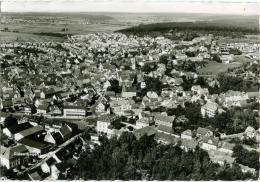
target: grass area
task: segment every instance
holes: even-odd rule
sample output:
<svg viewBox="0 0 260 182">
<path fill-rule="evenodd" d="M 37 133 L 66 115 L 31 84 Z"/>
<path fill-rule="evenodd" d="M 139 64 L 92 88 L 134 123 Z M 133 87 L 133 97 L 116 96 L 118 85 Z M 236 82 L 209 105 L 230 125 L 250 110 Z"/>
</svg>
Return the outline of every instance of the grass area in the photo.
<svg viewBox="0 0 260 182">
<path fill-rule="evenodd" d="M 234 63 L 228 64 L 213 62 L 209 62 L 206 66 L 198 70 L 198 73 L 201 75 L 216 75 L 222 72 L 225 72 L 230 68 L 240 67 L 242 64 L 243 63 Z"/>
<path fill-rule="evenodd" d="M 0 32 L 0 42 L 33 42 L 44 42 L 55 41 L 60 42 L 65 40 L 64 38 L 60 37 L 53 37 L 47 36 L 35 35 L 31 33 L 23 33 L 5 32 Z"/>
</svg>

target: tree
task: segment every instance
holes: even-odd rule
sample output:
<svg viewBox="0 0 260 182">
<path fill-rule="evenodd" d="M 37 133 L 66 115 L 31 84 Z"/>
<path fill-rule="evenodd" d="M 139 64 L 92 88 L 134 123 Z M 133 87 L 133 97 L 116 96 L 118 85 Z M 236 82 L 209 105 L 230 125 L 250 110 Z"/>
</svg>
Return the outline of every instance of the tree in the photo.
<svg viewBox="0 0 260 182">
<path fill-rule="evenodd" d="M 222 61 L 219 56 L 220 55 L 214 54 L 212 58 L 212 61 L 219 62 L 217 63 L 222 63 Z"/>
<path fill-rule="evenodd" d="M 19 124 L 18 123 L 17 119 L 11 114 L 4 120 L 4 125 L 5 127 L 9 127 L 15 125 Z"/>
</svg>

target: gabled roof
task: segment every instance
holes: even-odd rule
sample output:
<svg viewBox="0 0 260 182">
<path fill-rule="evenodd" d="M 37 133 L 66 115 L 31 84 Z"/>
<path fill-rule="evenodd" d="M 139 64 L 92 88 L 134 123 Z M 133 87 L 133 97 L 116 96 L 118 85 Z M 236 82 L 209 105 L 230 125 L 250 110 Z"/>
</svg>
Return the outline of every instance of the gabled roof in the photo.
<svg viewBox="0 0 260 182">
<path fill-rule="evenodd" d="M 32 134 L 36 133 L 43 130 L 43 127 L 40 125 L 38 125 L 27 129 L 20 132 L 18 133 L 21 134 L 23 136 L 28 136 Z"/>
<path fill-rule="evenodd" d="M 155 134 L 155 140 L 161 140 L 167 143 L 177 144 L 179 140 L 179 138 L 173 136 L 168 134 L 158 132 L 158 133 Z"/>
<path fill-rule="evenodd" d="M 158 131 L 164 132 L 167 133 L 173 133 L 173 129 L 170 127 L 163 125 L 159 125 L 158 127 Z"/>
<path fill-rule="evenodd" d="M 200 134 L 204 136 L 205 135 L 209 132 L 212 133 L 212 131 L 206 128 L 199 127 L 197 130 L 197 134 Z"/>
<path fill-rule="evenodd" d="M 18 141 L 20 143 L 26 146 L 32 147 L 33 148 L 40 149 L 40 150 L 44 149 L 49 146 L 50 146 L 50 144 L 46 142 L 44 143 L 45 142 L 40 142 L 27 138 L 22 138 L 22 139 Z"/>
<path fill-rule="evenodd" d="M 156 120 L 162 121 L 166 122 L 171 123 L 174 121 L 175 117 L 176 116 L 167 116 L 160 114 L 156 114 L 154 118 Z"/>
<path fill-rule="evenodd" d="M 72 128 L 70 127 L 66 124 L 62 126 L 60 130 L 60 133 L 64 136 L 65 136 L 71 133 L 72 132 Z"/>
<path fill-rule="evenodd" d="M 143 135 L 147 134 L 147 136 L 149 136 L 153 135 L 157 133 L 157 131 L 154 127 L 150 126 L 145 126 L 147 127 L 144 127 L 140 129 L 135 130 L 134 133 L 135 135 L 139 135 L 143 136 Z"/>
<path fill-rule="evenodd" d="M 1 146 L 0 150 L 1 154 L 0 152 L 1 157 L 2 157 L 9 160 L 13 158 L 14 156 L 15 158 L 15 153 L 23 153 L 28 152 L 28 149 L 23 145 L 17 145 L 19 146 L 11 147 L 7 147 Z"/>
<path fill-rule="evenodd" d="M 19 132 L 23 131 L 32 127 L 34 126 L 32 125 L 28 122 L 24 122 L 26 123 L 22 123 L 17 125 L 13 125 L 9 127 L 6 128 L 13 134 L 15 134 Z"/>
<path fill-rule="evenodd" d="M 198 142 L 196 140 L 192 139 L 181 139 L 181 145 L 187 148 L 191 149 L 195 149 L 198 144 Z"/>
<path fill-rule="evenodd" d="M 48 166 L 51 166 L 57 163 L 56 158 L 55 160 L 52 156 L 51 158 L 49 158 L 46 162 Z"/>
<path fill-rule="evenodd" d="M 29 176 L 31 180 L 36 180 L 41 181 L 42 179 L 38 172 L 36 171 L 32 173 L 28 173 Z"/>
<path fill-rule="evenodd" d="M 225 149 L 232 150 L 235 145 L 235 144 L 230 143 L 226 142 L 223 142 L 221 146 L 221 148 Z"/>
</svg>

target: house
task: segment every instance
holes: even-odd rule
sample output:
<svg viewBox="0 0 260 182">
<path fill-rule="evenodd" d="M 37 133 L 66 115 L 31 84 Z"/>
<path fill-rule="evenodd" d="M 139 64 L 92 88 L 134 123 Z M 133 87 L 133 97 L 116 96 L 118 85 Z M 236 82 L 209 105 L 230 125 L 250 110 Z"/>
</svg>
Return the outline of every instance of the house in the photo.
<svg viewBox="0 0 260 182">
<path fill-rule="evenodd" d="M 30 106 L 26 105 L 25 107 L 24 105 L 23 111 L 25 115 L 30 115 L 32 111 Z"/>
<path fill-rule="evenodd" d="M 30 153 L 32 153 L 40 155 L 48 152 L 52 145 L 50 143 L 42 142 L 30 139 L 31 138 L 23 138 L 17 142 L 23 145 L 28 149 Z"/>
<path fill-rule="evenodd" d="M 171 135 L 159 132 L 160 133 L 156 133 L 154 138 L 157 142 L 158 143 L 167 145 L 170 144 L 176 145 L 178 143 L 179 139 Z"/>
<path fill-rule="evenodd" d="M 21 165 L 26 161 L 26 155 L 22 155 L 28 152 L 28 149 L 23 145 L 19 145 L 12 147 L 5 147 L 1 145 L 0 151 L 0 155 L 1 165 L 6 167 L 7 169 L 11 169 Z"/>
<path fill-rule="evenodd" d="M 61 134 L 59 133 L 61 132 L 47 132 L 47 133 L 44 138 L 44 141 L 50 143 L 57 145 L 61 144 L 63 142 L 63 138 Z"/>
<path fill-rule="evenodd" d="M 230 154 L 217 150 L 211 150 L 207 151 L 209 155 L 211 161 L 215 163 L 217 163 L 223 166 L 225 163 L 226 162 L 230 164 L 232 164 L 235 160 Z"/>
<path fill-rule="evenodd" d="M 86 111 L 85 107 L 80 106 L 68 105 L 66 106 L 64 106 L 63 111 L 63 116 L 67 118 L 84 118 L 86 115 Z"/>
<path fill-rule="evenodd" d="M 193 134 L 191 130 L 188 129 L 188 130 L 183 131 L 181 134 L 181 138 L 183 139 L 187 139 L 191 140 L 193 138 Z"/>
<path fill-rule="evenodd" d="M 160 114 L 156 114 L 154 117 L 155 124 L 158 126 L 159 125 L 164 125 L 172 128 L 173 122 L 175 118 L 175 116 L 169 116 Z"/>
<path fill-rule="evenodd" d="M 247 166 L 245 166 L 241 164 L 239 164 L 240 167 L 242 172 L 245 173 L 250 173 L 255 175 L 256 174 L 256 170 L 253 168 L 251 168 Z"/>
<path fill-rule="evenodd" d="M 210 130 L 206 128 L 203 128 L 199 127 L 196 132 L 196 136 L 201 138 L 206 137 L 208 137 L 213 136 L 213 132 Z"/>
<path fill-rule="evenodd" d="M 217 103 L 215 102 L 208 101 L 206 104 L 201 107 L 201 113 L 203 117 L 208 117 L 210 118 L 215 116 L 218 112 L 219 107 Z"/>
<path fill-rule="evenodd" d="M 95 108 L 95 111 L 98 113 L 104 113 L 106 111 L 107 105 L 107 99 L 104 97 L 102 97 L 100 101 L 98 103 Z"/>
<path fill-rule="evenodd" d="M 157 128 L 158 132 L 160 132 L 174 136 L 178 138 L 181 137 L 175 134 L 174 133 L 172 127 L 167 126 L 163 125 L 159 125 Z"/>
<path fill-rule="evenodd" d="M 248 126 L 245 131 L 244 133 L 245 133 L 248 138 L 254 138 L 256 135 L 256 131 L 253 127 L 249 126 Z"/>
<path fill-rule="evenodd" d="M 138 119 L 136 122 L 136 129 L 138 129 L 148 126 L 152 125 L 154 122 L 148 118 L 146 117 L 145 117 Z"/>
<path fill-rule="evenodd" d="M 181 138 L 181 143 L 180 148 L 181 148 L 186 151 L 190 151 L 188 150 L 194 151 L 198 145 L 198 143 L 195 139 L 191 139 Z"/>
<path fill-rule="evenodd" d="M 64 140 L 66 141 L 67 140 L 72 136 L 72 128 L 66 124 L 65 124 L 60 128 L 59 132 L 63 139 Z"/>
<path fill-rule="evenodd" d="M 48 105 L 46 104 L 42 104 L 44 105 L 39 105 L 37 109 L 37 114 L 41 114 L 46 115 L 46 114 L 48 111 Z"/>
<path fill-rule="evenodd" d="M 34 126 L 32 125 L 28 122 L 26 122 L 24 123 L 18 124 L 10 126 L 7 127 L 3 129 L 3 133 L 9 137 L 14 137 L 15 134 L 30 128 Z"/>
<path fill-rule="evenodd" d="M 246 105 L 248 98 L 249 100 L 248 94 L 242 93 L 243 92 L 229 90 L 229 91 L 224 94 L 225 95 L 220 95 L 225 98 L 222 99 L 224 100 L 223 105 L 224 107 L 229 108 L 232 106 L 235 106 L 240 107 Z"/>
<path fill-rule="evenodd" d="M 219 141 L 219 138 L 215 137 L 206 137 L 202 139 L 201 144 L 201 148 L 208 151 L 209 150 L 217 150 Z"/>
<path fill-rule="evenodd" d="M 199 85 L 193 85 L 191 89 L 191 91 L 193 95 L 197 95 L 202 96 L 202 95 L 207 96 L 209 95 L 209 92 L 207 88 L 201 88 L 201 86 Z"/>
<path fill-rule="evenodd" d="M 137 139 L 139 139 L 144 135 L 146 134 L 148 136 L 154 136 L 157 132 L 157 131 L 154 126 L 148 126 L 144 127 L 140 129 L 138 129 L 134 131 L 134 135 L 135 135 Z"/>
<path fill-rule="evenodd" d="M 34 126 L 30 128 L 26 129 L 15 134 L 14 135 L 15 140 L 17 140 L 17 141 L 23 138 L 39 132 L 42 131 L 43 131 L 43 127 L 40 125 L 36 125 L 38 126 Z"/>
<path fill-rule="evenodd" d="M 36 181 L 34 180 L 39 181 L 43 180 L 39 173 L 37 172 L 39 171 L 35 171 L 33 172 L 29 172 L 28 175 L 31 180 Z"/>
<path fill-rule="evenodd" d="M 236 145 L 231 143 L 225 142 L 221 142 L 221 144 L 219 148 L 219 151 L 225 152 L 231 154 L 233 153 L 233 147 Z"/>
<path fill-rule="evenodd" d="M 228 64 L 234 61 L 234 55 L 232 54 L 228 55 L 221 55 L 220 58 L 222 62 Z"/>
<path fill-rule="evenodd" d="M 187 118 L 183 115 L 180 115 L 182 116 L 177 117 L 174 122 L 175 123 L 186 123 L 190 120 Z"/>
<path fill-rule="evenodd" d="M 125 98 L 131 98 L 136 96 L 137 94 L 137 92 L 136 87 L 123 87 L 122 92 L 122 97 Z"/>
<path fill-rule="evenodd" d="M 134 101 L 130 99 L 122 99 L 118 100 L 114 100 L 110 102 L 110 105 L 111 109 L 115 114 L 120 115 L 124 115 L 126 114 L 125 111 L 131 110 L 134 104 Z"/>
<path fill-rule="evenodd" d="M 116 115 L 112 115 L 106 114 L 105 115 L 101 115 L 97 120 L 97 126 L 96 128 L 98 133 L 108 134 L 106 135 L 111 136 L 113 135 L 113 131 L 110 127 L 111 122 L 116 120 L 120 119 L 120 117 Z"/>
</svg>

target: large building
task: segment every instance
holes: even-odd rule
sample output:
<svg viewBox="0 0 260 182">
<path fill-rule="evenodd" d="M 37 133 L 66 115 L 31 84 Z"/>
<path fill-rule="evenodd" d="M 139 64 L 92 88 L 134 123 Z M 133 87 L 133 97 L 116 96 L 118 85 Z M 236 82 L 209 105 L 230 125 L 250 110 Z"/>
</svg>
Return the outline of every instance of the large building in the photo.
<svg viewBox="0 0 260 182">
<path fill-rule="evenodd" d="M 27 148 L 23 145 L 19 145 L 14 147 L 5 147 L 1 145 L 0 152 L 1 166 L 4 166 L 8 169 L 14 168 L 21 165 L 24 162 L 25 158 L 26 155 L 22 155 L 23 153 L 27 153 L 28 152 Z"/>
<path fill-rule="evenodd" d="M 203 117 L 207 117 L 211 118 L 215 116 L 218 111 L 218 107 L 219 107 L 217 103 L 208 101 L 206 104 L 201 107 L 201 113 Z"/>
<path fill-rule="evenodd" d="M 80 106 L 64 106 L 63 111 L 63 116 L 69 118 L 82 118 L 86 116 L 86 109 L 84 107 Z"/>
</svg>

